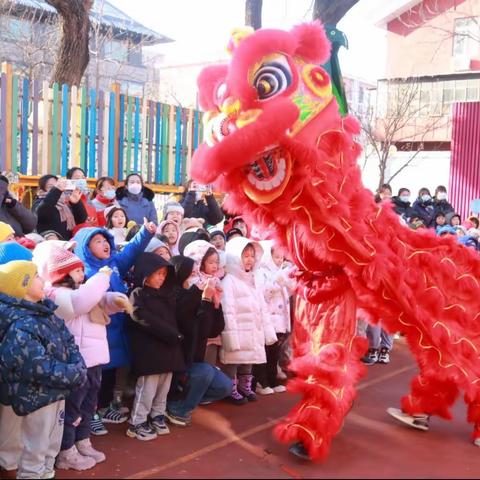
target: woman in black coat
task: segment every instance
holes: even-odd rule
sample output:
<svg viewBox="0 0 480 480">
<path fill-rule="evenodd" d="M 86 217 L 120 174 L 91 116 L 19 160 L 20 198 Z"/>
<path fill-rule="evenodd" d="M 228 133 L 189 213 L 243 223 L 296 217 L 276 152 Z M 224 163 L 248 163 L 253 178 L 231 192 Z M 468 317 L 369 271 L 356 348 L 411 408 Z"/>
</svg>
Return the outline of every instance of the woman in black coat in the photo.
<svg viewBox="0 0 480 480">
<path fill-rule="evenodd" d="M 184 356 L 187 367 L 183 378 L 177 378 L 173 391 L 176 395 L 180 386 L 184 392 L 182 398 L 178 398 L 178 395 L 169 400 L 165 415 L 170 422 L 182 426 L 187 426 L 191 421 L 191 412 L 201 403 L 208 403 L 222 399 L 230 395 L 232 387 L 232 382 L 230 378 L 218 369 L 204 361 L 206 347 L 208 338 L 213 338 L 219 335 L 224 328 L 223 312 L 221 308 L 216 310 L 212 302 L 215 287 L 207 285 L 203 292 L 195 286 L 189 287 L 188 280 L 192 272 L 194 263 L 192 259 L 181 256 L 176 256 L 171 260 L 175 268 L 177 287 L 177 301 L 176 312 L 179 329 L 184 336 L 183 345 Z"/>
<path fill-rule="evenodd" d="M 184 209 L 184 218 L 204 218 L 206 226 L 211 225 L 216 225 L 221 222 L 224 216 L 222 211 L 215 198 L 211 190 L 207 190 L 203 192 L 195 190 L 195 183 L 190 180 L 187 184 L 184 196 L 180 203 Z"/>
<path fill-rule="evenodd" d="M 63 239 L 68 240 L 73 236 L 76 226 L 85 222 L 88 216 L 87 212 L 81 200 L 82 194 L 80 190 L 75 190 L 66 194 L 66 180 L 62 179 L 57 180 L 55 176 L 49 175 L 45 175 L 39 179 L 39 187 L 33 208 L 36 209 L 38 218 L 37 231 L 40 233 L 47 231 L 52 230 L 60 234 Z"/>
<path fill-rule="evenodd" d="M 169 372 L 184 371 L 185 365 L 181 344 L 183 337 L 178 328 L 176 319 L 175 304 L 175 276 L 174 267 L 160 256 L 153 253 L 143 253 L 138 259 L 134 268 L 134 289 L 129 297 L 135 310 L 128 324 L 128 329 L 132 354 L 132 369 L 134 374 L 138 376 L 152 375 Z M 163 267 L 167 268 L 167 276 L 161 288 L 157 289 L 145 285 L 145 279 Z"/>
</svg>

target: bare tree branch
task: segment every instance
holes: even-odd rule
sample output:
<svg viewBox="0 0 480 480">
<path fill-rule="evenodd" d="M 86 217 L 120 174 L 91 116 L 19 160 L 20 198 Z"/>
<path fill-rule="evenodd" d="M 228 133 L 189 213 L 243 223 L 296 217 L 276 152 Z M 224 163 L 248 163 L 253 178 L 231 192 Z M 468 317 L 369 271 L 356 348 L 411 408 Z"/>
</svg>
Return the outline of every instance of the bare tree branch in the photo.
<svg viewBox="0 0 480 480">
<path fill-rule="evenodd" d="M 359 0 L 315 0 L 313 11 L 313 20 L 321 20 L 324 24 L 335 25 L 339 22 L 352 7 L 357 4 Z"/>
</svg>

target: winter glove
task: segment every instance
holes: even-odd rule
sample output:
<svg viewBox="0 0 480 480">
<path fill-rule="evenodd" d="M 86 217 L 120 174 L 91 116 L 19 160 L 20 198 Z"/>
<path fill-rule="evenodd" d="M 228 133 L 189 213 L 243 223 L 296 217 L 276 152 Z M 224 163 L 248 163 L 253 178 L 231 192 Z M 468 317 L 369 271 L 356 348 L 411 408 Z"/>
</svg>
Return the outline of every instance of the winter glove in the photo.
<svg viewBox="0 0 480 480">
<path fill-rule="evenodd" d="M 114 301 L 115 305 L 120 308 L 129 315 L 131 316 L 133 313 L 133 307 L 132 305 L 126 296 L 122 294 L 118 294 Z"/>
<path fill-rule="evenodd" d="M 112 274 L 112 269 L 110 267 L 106 266 L 105 266 L 101 268 L 100 267 L 99 272 L 101 272 L 107 274 L 109 276 L 113 275 Z"/>
<path fill-rule="evenodd" d="M 105 325 L 105 326 L 109 324 L 110 324 L 110 318 L 105 312 L 99 305 L 96 305 L 89 313 L 89 317 L 91 322 L 96 324 Z"/>
</svg>

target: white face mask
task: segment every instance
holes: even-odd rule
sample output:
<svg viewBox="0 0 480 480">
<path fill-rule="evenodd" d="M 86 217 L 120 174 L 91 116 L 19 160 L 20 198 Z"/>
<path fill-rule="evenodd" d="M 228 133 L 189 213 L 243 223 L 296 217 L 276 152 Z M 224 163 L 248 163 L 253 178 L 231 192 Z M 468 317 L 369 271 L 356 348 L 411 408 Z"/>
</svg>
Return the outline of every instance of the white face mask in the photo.
<svg viewBox="0 0 480 480">
<path fill-rule="evenodd" d="M 445 192 L 439 192 L 437 195 L 437 199 L 440 200 L 446 200 L 447 198 L 447 193 Z"/>
<path fill-rule="evenodd" d="M 127 188 L 130 193 L 136 195 L 140 193 L 142 189 L 142 185 L 138 183 L 133 183 L 135 184 L 129 184 Z"/>
</svg>

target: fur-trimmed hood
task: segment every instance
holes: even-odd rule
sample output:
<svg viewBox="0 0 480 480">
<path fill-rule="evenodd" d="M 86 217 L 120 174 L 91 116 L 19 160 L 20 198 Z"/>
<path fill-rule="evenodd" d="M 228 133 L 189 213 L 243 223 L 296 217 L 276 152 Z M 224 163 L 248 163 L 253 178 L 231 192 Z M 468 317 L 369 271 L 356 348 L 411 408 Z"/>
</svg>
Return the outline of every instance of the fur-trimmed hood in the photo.
<svg viewBox="0 0 480 480">
<path fill-rule="evenodd" d="M 135 197 L 135 195 L 131 194 L 125 186 L 121 186 L 116 189 L 116 196 L 117 200 L 120 200 L 126 197 Z M 145 186 L 143 186 L 141 191 L 139 195 L 142 195 L 145 199 L 149 201 L 153 201 L 155 194 L 151 189 Z"/>
</svg>

